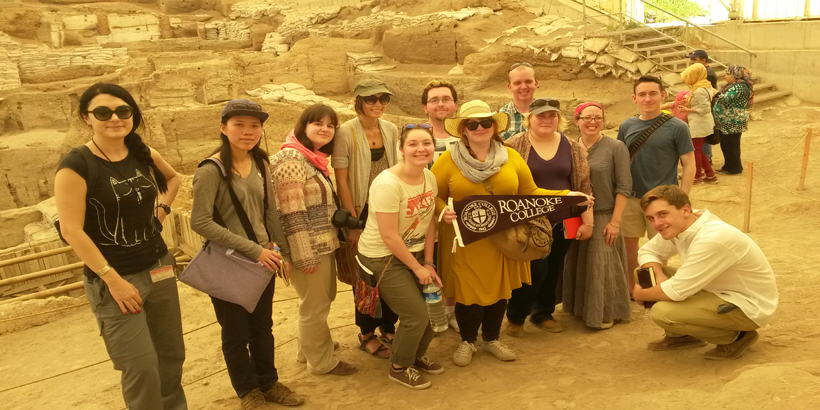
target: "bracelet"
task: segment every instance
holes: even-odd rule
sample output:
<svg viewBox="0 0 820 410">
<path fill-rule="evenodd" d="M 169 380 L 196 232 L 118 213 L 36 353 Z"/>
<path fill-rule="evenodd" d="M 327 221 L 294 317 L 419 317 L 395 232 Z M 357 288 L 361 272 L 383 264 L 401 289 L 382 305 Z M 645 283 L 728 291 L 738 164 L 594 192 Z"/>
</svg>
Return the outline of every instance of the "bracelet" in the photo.
<svg viewBox="0 0 820 410">
<path fill-rule="evenodd" d="M 97 271 L 96 273 L 101 277 L 113 268 L 111 266 L 110 264 L 106 264 L 106 265 Z"/>
<path fill-rule="evenodd" d="M 433 267 L 435 270 L 436 268 L 436 264 L 434 262 L 428 261 L 424 261 L 423 265 L 429 265 Z"/>
<path fill-rule="evenodd" d="M 608 225 L 611 225 L 616 228 L 619 228 L 619 225 L 616 225 L 611 222 L 609 222 Z"/>
</svg>

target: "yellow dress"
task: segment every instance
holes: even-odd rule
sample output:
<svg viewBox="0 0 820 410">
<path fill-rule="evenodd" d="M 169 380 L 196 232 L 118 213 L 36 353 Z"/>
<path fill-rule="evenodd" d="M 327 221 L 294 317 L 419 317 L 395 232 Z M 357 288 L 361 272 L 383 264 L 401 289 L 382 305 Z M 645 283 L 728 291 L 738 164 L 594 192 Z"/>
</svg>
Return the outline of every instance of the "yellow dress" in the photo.
<svg viewBox="0 0 820 410">
<path fill-rule="evenodd" d="M 510 259 L 493 246 L 488 237 L 463 247 L 457 247 L 456 253 L 451 253 L 455 233 L 452 225 L 442 222 L 439 225 L 439 273 L 442 277 L 444 296 L 455 297 L 457 302 L 466 305 L 474 304 L 488 306 L 501 300 L 510 298 L 512 290 L 521 287 L 522 283 L 531 284 L 530 263 Z M 498 173 L 489 178 L 495 195 L 566 195 L 569 191 L 559 191 L 540 189 L 535 185 L 530 170 L 520 155 L 510 147 L 504 147 L 508 150 L 509 161 L 503 165 Z M 453 161 L 449 152 L 445 152 L 434 164 L 431 170 L 436 177 L 438 188 L 436 203 L 437 216 L 445 208 L 448 197 L 458 200 L 474 195 L 489 195 L 482 183 L 473 183 L 465 178 Z"/>
</svg>

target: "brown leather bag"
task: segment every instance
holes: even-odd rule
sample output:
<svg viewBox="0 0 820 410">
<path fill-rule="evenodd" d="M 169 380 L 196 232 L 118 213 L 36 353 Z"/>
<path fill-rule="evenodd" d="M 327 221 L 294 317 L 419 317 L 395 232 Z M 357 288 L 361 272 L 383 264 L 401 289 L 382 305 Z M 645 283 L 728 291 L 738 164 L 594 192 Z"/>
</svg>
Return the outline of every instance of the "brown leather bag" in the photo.
<svg viewBox="0 0 820 410">
<path fill-rule="evenodd" d="M 506 256 L 517 261 L 530 261 L 544 258 L 549 255 L 553 241 L 553 232 L 551 224 L 546 215 L 515 226 L 514 227 L 490 236 L 490 239 L 497 248 Z M 482 182 L 486 190 L 492 195 L 494 195 L 492 186 L 488 179 Z"/>
</svg>

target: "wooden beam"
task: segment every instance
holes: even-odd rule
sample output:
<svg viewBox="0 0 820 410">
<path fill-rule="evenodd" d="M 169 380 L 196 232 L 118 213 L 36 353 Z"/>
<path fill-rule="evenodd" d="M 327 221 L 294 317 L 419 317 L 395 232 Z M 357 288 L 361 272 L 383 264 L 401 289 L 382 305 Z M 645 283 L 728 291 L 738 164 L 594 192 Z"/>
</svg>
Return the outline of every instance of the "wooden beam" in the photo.
<svg viewBox="0 0 820 410">
<path fill-rule="evenodd" d="M 69 246 L 59 248 L 45 251 L 22 256 L 10 259 L 0 260 L 0 268 L 24 262 L 69 252 L 73 249 Z"/>
<path fill-rule="evenodd" d="M 809 154 L 812 136 L 813 136 L 811 127 L 809 128 L 807 134 L 805 138 L 804 150 L 802 164 L 799 181 L 798 190 L 803 190 L 804 188 L 805 181 L 808 163 L 809 158 Z"/>
<path fill-rule="evenodd" d="M 0 286 L 13 284 L 23 282 L 29 280 L 51 275 L 65 272 L 81 268 L 85 265 L 82 261 L 76 263 L 31 273 L 0 280 Z"/>
<path fill-rule="evenodd" d="M 40 299 L 48 297 L 53 296 L 59 295 L 74 290 L 83 288 L 84 285 L 83 282 L 76 282 L 71 284 L 62 286 L 47 290 L 26 295 L 11 299 L 5 300 L 0 301 L 0 305 L 18 301 L 21 301 L 35 299 Z"/>
</svg>

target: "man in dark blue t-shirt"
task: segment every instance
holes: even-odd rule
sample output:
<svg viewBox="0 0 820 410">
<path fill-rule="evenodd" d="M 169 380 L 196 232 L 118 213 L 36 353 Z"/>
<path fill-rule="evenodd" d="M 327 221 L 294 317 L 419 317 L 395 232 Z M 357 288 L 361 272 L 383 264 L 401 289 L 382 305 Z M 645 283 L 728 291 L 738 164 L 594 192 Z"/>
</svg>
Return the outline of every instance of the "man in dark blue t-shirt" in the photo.
<svg viewBox="0 0 820 410">
<path fill-rule="evenodd" d="M 662 124 L 645 142 L 633 157 L 630 166 L 633 182 L 633 197 L 629 198 L 623 213 L 620 232 L 624 236 L 627 254 L 629 289 L 634 287 L 632 271 L 638 267 L 637 256 L 639 240 L 646 234 L 650 239 L 656 234 L 652 226 L 647 223 L 640 205 L 640 198 L 650 190 L 658 186 L 677 184 L 677 167 L 679 160 L 682 165 L 682 174 L 681 187 L 686 193 L 690 192 L 695 173 L 694 149 L 687 124 L 674 117 Z M 618 139 L 630 147 L 644 131 L 651 127 L 662 115 L 661 104 L 667 97 L 661 80 L 653 76 L 641 76 L 633 85 L 633 102 L 638 106 L 640 114 L 624 121 L 619 128 Z"/>
</svg>

